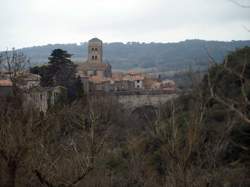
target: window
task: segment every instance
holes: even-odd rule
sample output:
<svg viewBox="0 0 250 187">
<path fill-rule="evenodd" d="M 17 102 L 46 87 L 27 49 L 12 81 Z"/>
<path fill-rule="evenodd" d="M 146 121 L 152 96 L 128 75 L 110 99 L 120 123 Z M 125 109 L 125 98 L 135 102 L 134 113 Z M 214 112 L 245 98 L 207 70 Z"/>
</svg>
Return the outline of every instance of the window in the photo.
<svg viewBox="0 0 250 187">
<path fill-rule="evenodd" d="M 98 51 L 97 47 L 96 49 L 95 47 L 95 51 Z"/>
<path fill-rule="evenodd" d="M 92 51 L 96 50 L 94 49 L 96 48 L 92 48 Z"/>
<path fill-rule="evenodd" d="M 137 80 L 137 83 L 141 82 L 139 81 L 141 80 Z"/>
<path fill-rule="evenodd" d="M 96 57 L 92 56 L 92 60 L 94 60 L 94 58 Z"/>
<path fill-rule="evenodd" d="M 97 56 L 95 56 L 95 60 L 97 60 Z"/>
</svg>

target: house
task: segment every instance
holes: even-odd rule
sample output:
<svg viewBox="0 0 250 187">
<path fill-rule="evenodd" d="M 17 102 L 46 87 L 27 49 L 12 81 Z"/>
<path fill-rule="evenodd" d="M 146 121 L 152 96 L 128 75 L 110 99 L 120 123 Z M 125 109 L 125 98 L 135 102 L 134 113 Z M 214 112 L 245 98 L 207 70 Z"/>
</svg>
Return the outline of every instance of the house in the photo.
<svg viewBox="0 0 250 187">
<path fill-rule="evenodd" d="M 24 95 L 25 93 L 25 99 L 24 106 L 27 105 L 32 105 L 36 108 L 41 112 L 46 113 L 49 108 L 57 104 L 57 103 L 65 101 L 67 96 L 67 92 L 65 87 L 59 86 L 55 86 L 57 87 L 34 87 L 28 90 L 25 90 Z"/>
<path fill-rule="evenodd" d="M 144 88 L 148 90 L 160 90 L 161 83 L 162 82 L 157 79 L 151 78 L 146 77 L 144 80 Z"/>
<path fill-rule="evenodd" d="M 113 89 L 111 89 L 115 92 L 120 91 L 126 91 L 133 90 L 134 88 L 134 82 L 129 80 L 125 80 L 121 79 L 119 80 L 115 79 L 117 80 L 113 80 L 111 83 Z"/>
<path fill-rule="evenodd" d="M 40 85 L 40 81 L 41 77 L 40 75 L 34 74 L 28 72 L 24 72 L 24 73 L 19 74 L 17 78 L 17 84 L 19 88 L 24 89 L 29 89 L 33 87 L 38 87 Z"/>
<path fill-rule="evenodd" d="M 0 96 L 9 96 L 13 94 L 13 84 L 11 80 L 7 79 L 1 79 L 0 82 Z"/>
<path fill-rule="evenodd" d="M 174 81 L 170 80 L 165 80 L 161 82 L 160 89 L 164 91 L 168 91 L 175 92 L 176 90 L 176 85 Z"/>
<path fill-rule="evenodd" d="M 123 78 L 123 80 L 125 80 L 132 81 L 134 84 L 134 89 L 144 89 L 144 79 L 145 77 L 140 73 L 132 72 L 130 72 L 126 74 Z"/>
</svg>

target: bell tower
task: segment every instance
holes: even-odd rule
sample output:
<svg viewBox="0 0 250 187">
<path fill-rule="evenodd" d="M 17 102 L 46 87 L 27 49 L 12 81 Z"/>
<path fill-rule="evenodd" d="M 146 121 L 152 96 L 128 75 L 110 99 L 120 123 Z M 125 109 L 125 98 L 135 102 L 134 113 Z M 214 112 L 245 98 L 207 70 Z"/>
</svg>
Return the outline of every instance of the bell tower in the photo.
<svg viewBox="0 0 250 187">
<path fill-rule="evenodd" d="M 102 63 L 102 54 L 103 56 L 102 42 L 101 40 L 97 38 L 92 38 L 94 39 L 89 40 L 88 45 L 88 62 L 91 63 Z"/>
</svg>

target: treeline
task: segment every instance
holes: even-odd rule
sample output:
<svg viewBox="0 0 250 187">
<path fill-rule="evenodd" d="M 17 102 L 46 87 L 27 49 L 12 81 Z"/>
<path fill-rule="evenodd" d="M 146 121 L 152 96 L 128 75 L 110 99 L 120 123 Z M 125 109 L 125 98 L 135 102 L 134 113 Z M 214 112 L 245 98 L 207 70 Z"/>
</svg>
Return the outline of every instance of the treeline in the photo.
<svg viewBox="0 0 250 187">
<path fill-rule="evenodd" d="M 176 43 L 146 43 L 130 42 L 125 44 L 120 42 L 112 43 L 104 43 L 104 58 L 105 62 L 110 63 L 114 69 L 126 70 L 134 68 L 151 69 L 163 71 L 178 70 L 190 68 L 202 70 L 203 69 L 207 69 L 209 59 L 209 55 L 214 58 L 218 62 L 222 62 L 224 57 L 230 52 L 235 50 L 236 48 L 240 48 L 246 46 L 250 46 L 250 41 L 239 41 L 223 42 L 215 41 L 193 40 L 185 40 L 187 41 Z M 59 44 L 42 46 L 20 49 L 23 53 L 30 57 L 33 65 L 47 63 L 47 58 L 53 49 L 60 48 L 67 51 L 71 54 L 73 54 L 72 58 L 74 62 L 82 62 L 87 59 L 87 43 L 83 43 L 79 45 L 75 44 Z"/>
<path fill-rule="evenodd" d="M 41 115 L 33 109 L 20 107 L 22 100 L 17 97 L 1 98 L 0 117 L 0 186 L 46 186 L 50 187 L 83 186 L 113 186 L 150 187 L 173 186 L 180 187 L 199 186 L 250 186 L 250 102 L 250 48 L 246 47 L 228 55 L 222 64 L 216 64 L 211 60 L 211 67 L 201 82 L 196 82 L 193 78 L 192 91 L 184 94 L 158 108 L 147 106 L 131 111 L 127 111 L 116 101 L 107 96 L 91 96 L 82 98 L 58 108 L 51 108 L 45 115 Z"/>
</svg>

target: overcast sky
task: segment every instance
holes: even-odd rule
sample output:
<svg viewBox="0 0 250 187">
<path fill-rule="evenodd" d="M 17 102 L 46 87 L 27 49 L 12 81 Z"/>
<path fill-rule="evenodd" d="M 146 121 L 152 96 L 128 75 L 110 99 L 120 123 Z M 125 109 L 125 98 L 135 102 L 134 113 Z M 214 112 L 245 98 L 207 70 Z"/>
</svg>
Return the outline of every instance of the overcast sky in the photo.
<svg viewBox="0 0 250 187">
<path fill-rule="evenodd" d="M 126 42 L 130 41 L 151 42 L 173 42 L 188 39 L 227 40 L 245 40 L 250 39 L 250 34 L 244 27 L 250 28 L 250 9 L 240 7 L 228 0 L 126 0 L 0 0 L 1 11 L 0 12 L 0 50 L 4 50 L 7 48 L 17 47 L 15 48 L 58 43 L 78 43 L 86 41 L 93 37 L 97 37 L 101 39 L 105 42 L 112 42 L 117 41 Z M 243 4 L 250 4 L 249 0 L 237 0 Z"/>
</svg>

